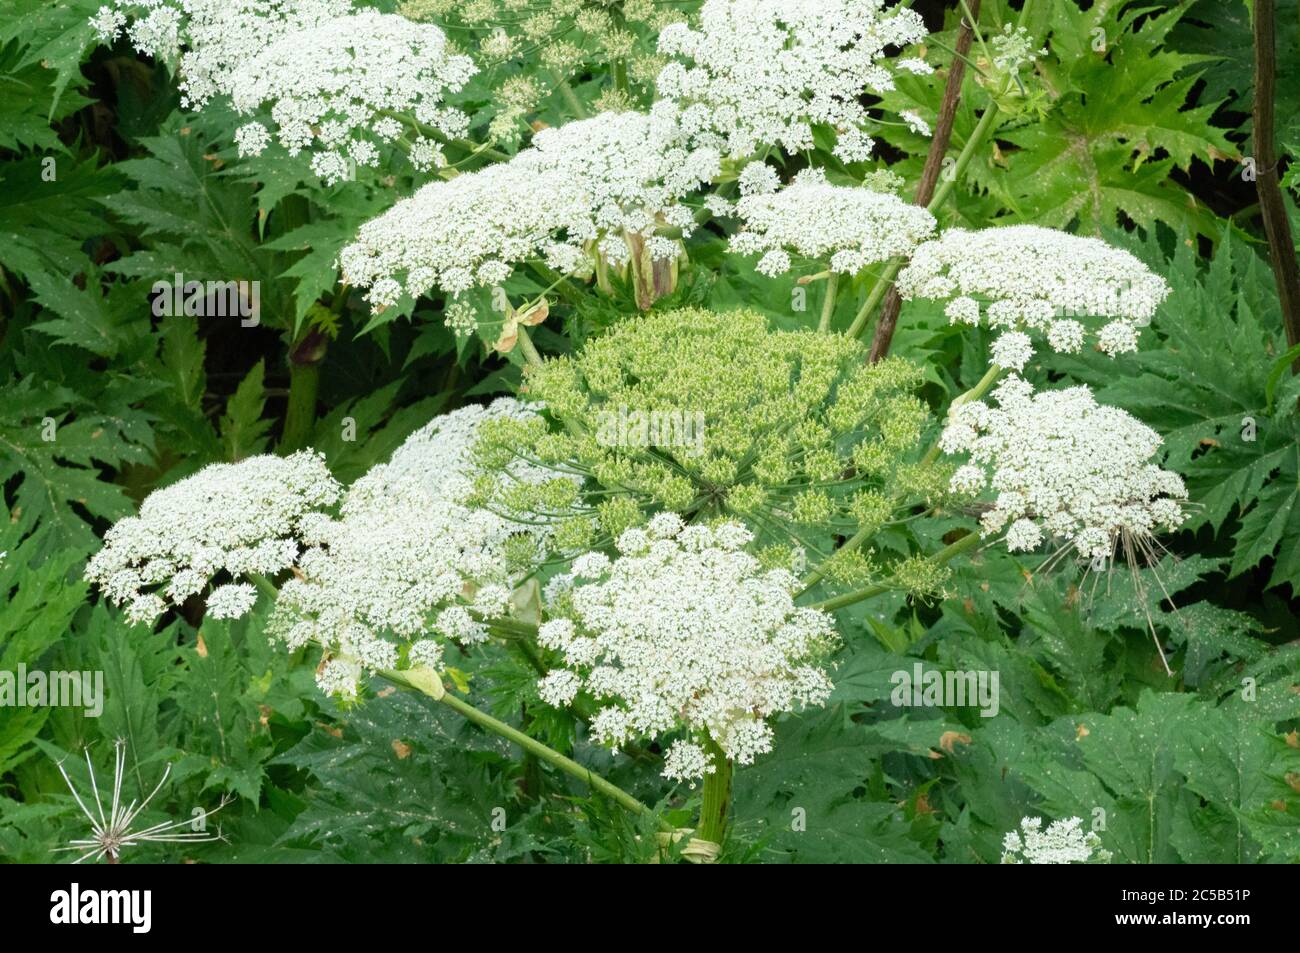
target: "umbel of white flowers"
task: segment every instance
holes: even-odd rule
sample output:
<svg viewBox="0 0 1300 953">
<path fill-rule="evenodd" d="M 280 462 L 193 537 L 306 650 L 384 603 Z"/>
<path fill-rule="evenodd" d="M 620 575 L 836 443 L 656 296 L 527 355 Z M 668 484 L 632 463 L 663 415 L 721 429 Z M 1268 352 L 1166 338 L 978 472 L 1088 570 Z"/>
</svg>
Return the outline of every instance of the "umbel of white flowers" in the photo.
<svg viewBox="0 0 1300 953">
<path fill-rule="evenodd" d="M 706 746 L 709 738 L 729 758 L 745 765 L 772 747 L 773 732 L 766 719 L 778 713 L 824 703 L 833 686 L 818 662 L 838 643 L 831 616 L 821 610 L 794 607 L 793 597 L 801 588 L 796 576 L 783 569 L 762 570 L 757 559 L 743 550 L 753 535 L 737 522 L 685 527 L 676 513 L 659 513 L 642 529 L 628 529 L 618 538 L 616 560 L 595 552 L 576 559 L 568 576 L 558 577 L 547 586 L 547 601 L 555 616 L 540 628 L 539 644 L 563 655 L 563 664 L 540 681 L 541 698 L 556 706 L 570 704 L 581 690 L 602 704 L 591 722 L 593 738 L 616 747 L 642 735 L 654 737 L 685 730 L 688 738 L 674 741 L 665 758 L 664 776 L 677 779 L 699 778 L 715 769 Z"/>
<path fill-rule="evenodd" d="M 468 57 L 449 53 L 446 36 L 435 26 L 415 23 L 402 17 L 365 11 L 282 36 L 233 71 L 231 95 L 235 109 L 249 115 L 269 103 L 278 141 L 294 156 L 318 139 L 324 148 L 312 157 L 312 170 L 329 184 L 347 177 L 349 159 L 360 165 L 377 166 L 380 154 L 373 141 L 390 142 L 403 135 L 404 127 L 394 114 L 408 114 L 450 139 L 465 135 L 469 117 L 442 102 L 446 93 L 460 90 L 477 69 Z M 260 154 L 268 138 L 264 125 L 254 122 L 239 130 L 241 154 Z M 441 156 L 433 142 L 421 136 L 409 157 L 418 169 L 428 170 Z"/>
<path fill-rule="evenodd" d="M 893 89 L 896 71 L 923 74 L 934 72 L 922 59 L 888 57 L 887 51 L 921 41 L 927 34 L 923 20 L 915 11 L 897 6 L 887 10 L 883 0 L 706 0 L 700 11 L 698 29 L 681 22 L 668 25 L 660 32 L 659 51 L 674 58 L 658 75 L 656 114 L 671 117 L 692 145 L 709 147 L 735 159 L 750 156 L 763 146 L 777 146 L 791 154 L 814 148 L 813 126 L 835 129 L 835 156 L 846 162 L 866 160 L 875 146 L 870 134 L 877 126 L 861 103 L 862 93 L 877 95 Z M 928 136 L 928 127 L 914 114 L 902 117 L 915 131 Z"/>
<path fill-rule="evenodd" d="M 970 462 L 957 468 L 950 485 L 955 493 L 974 495 L 989 487 L 995 495 L 994 505 L 980 519 L 985 534 L 999 533 L 1010 523 L 1006 539 L 1009 550 L 1035 550 L 1049 537 L 1066 538 L 1084 558 L 1109 557 L 1120 535 L 1137 541 L 1150 537 L 1158 527 L 1175 528 L 1182 522 L 1186 490 L 1180 476 L 1153 463 L 1161 442 L 1159 435 L 1121 409 L 1099 405 L 1086 385 L 1036 393 L 1025 380 L 1014 376 L 1001 383 L 993 394 L 997 407 L 978 401 L 960 404 L 952 412 L 939 444 L 946 453 L 968 453 Z"/>
<path fill-rule="evenodd" d="M 903 299 L 924 298 L 947 300 L 946 312 L 953 323 L 984 325 L 1005 331 L 993 347 L 994 364 L 1020 371 L 1033 353 L 1029 332 L 1045 336 L 1052 349 L 1068 354 L 1080 351 L 1090 330 L 1078 317 L 1100 317 L 1112 319 L 1095 332 L 1097 347 L 1110 356 L 1137 350 L 1138 327 L 1148 322 L 1170 291 L 1166 281 L 1128 252 L 1094 238 L 1076 236 L 1039 226 L 1021 225 L 978 230 L 951 229 L 920 245 L 897 279 Z"/>
<path fill-rule="evenodd" d="M 179 60 L 180 91 L 184 108 L 201 108 L 215 97 L 232 93 L 233 68 L 257 55 L 266 46 L 283 35 L 324 23 L 349 13 L 353 0 L 164 0 L 113 0 L 113 4 L 102 6 L 90 20 L 91 28 L 102 42 L 111 43 L 124 33 L 135 50 L 147 56 L 166 61 Z"/>
<path fill-rule="evenodd" d="M 243 580 L 253 575 L 271 575 L 293 566 L 299 557 L 302 528 L 312 515 L 336 502 L 341 491 L 320 454 L 304 450 L 284 458 L 266 455 L 231 464 L 213 464 L 170 486 L 151 493 L 142 504 L 138 515 L 118 521 L 106 534 L 104 548 L 89 560 L 84 574 L 115 604 L 126 604 L 126 618 L 133 623 L 152 622 L 170 606 L 179 606 L 221 575 L 229 578 L 208 595 L 207 613 L 213 618 L 232 618 L 245 614 L 257 598 L 254 586 Z"/>
<path fill-rule="evenodd" d="M 1044 831 L 1042 818 L 1023 817 L 1020 832 L 1011 831 L 1004 836 L 1001 864 L 1041 864 L 1108 863 L 1113 855 L 1102 847 L 1102 841 L 1095 832 L 1083 832 L 1081 818 L 1075 817 L 1052 822 Z"/>
<path fill-rule="evenodd" d="M 471 405 L 438 417 L 408 438 L 387 463 L 376 466 L 347 490 L 337 519 L 321 516 L 304 527 L 306 549 L 299 561 L 298 572 L 280 590 L 270 627 L 292 650 L 314 641 L 331 655 L 317 679 L 327 694 L 354 697 L 363 671 L 401 667 L 402 649 L 409 665 L 440 669 L 445 641 L 473 644 L 487 639 L 487 628 L 470 614 L 471 608 L 484 617 L 501 616 L 519 574 L 530 569 L 549 530 L 541 521 L 513 522 L 484 509 L 463 505 L 478 474 L 469 454 L 483 421 L 503 418 L 528 419 L 536 413 L 512 398 L 500 398 L 488 407 Z M 509 480 L 530 482 L 552 477 L 554 473 L 516 462 L 509 467 Z"/>
<path fill-rule="evenodd" d="M 370 289 L 367 299 L 380 309 L 396 302 L 404 291 L 416 297 L 435 288 L 456 295 L 472 287 L 500 285 L 521 261 L 542 256 L 550 268 L 567 275 L 589 263 L 588 245 L 595 242 L 606 259 L 618 265 L 632 255 L 625 235 L 641 235 L 653 260 L 668 260 L 680 253 L 677 241 L 654 234 L 663 225 L 689 236 L 694 226 L 693 212 L 676 201 L 719 173 L 717 152 L 700 148 L 689 152 L 673 142 L 674 130 L 637 112 L 609 113 L 538 132 L 531 146 L 510 160 L 442 182 L 433 182 L 361 227 L 356 240 L 341 251 L 339 261 L 345 282 Z"/>
<path fill-rule="evenodd" d="M 184 105 L 199 108 L 216 96 L 226 96 L 240 115 L 268 112 L 277 140 L 292 155 L 313 148 L 311 169 L 329 185 L 348 177 L 350 163 L 371 167 L 379 162 L 380 147 L 401 137 L 406 129 L 398 116 L 406 116 L 452 139 L 465 134 L 469 118 L 444 102 L 446 95 L 460 90 L 477 69 L 468 57 L 452 53 L 440 28 L 372 10 L 352 12 L 350 0 L 246 0 L 240 3 L 229 0 L 117 0 L 117 7 L 103 7 L 90 22 L 101 40 L 111 43 L 124 29 L 137 51 L 165 59 L 178 55 Z M 272 133 L 260 118 L 241 126 L 234 135 L 241 156 L 259 154 L 271 143 Z M 423 171 L 442 161 L 438 145 L 421 134 L 407 152 L 413 164 Z M 137 17 L 128 28 L 128 13 Z"/>
<path fill-rule="evenodd" d="M 788 187 L 773 191 L 761 191 L 755 186 L 737 202 L 736 213 L 743 221 L 743 229 L 730 239 L 729 249 L 742 254 L 763 253 L 756 267 L 759 272 L 773 277 L 790 269 L 792 254 L 817 261 L 828 260 L 832 272 L 852 274 L 871 264 L 910 254 L 917 244 L 932 235 L 936 221 L 927 210 L 890 194 L 859 187 L 829 185 L 822 170 L 811 168 L 798 173 Z M 742 173 L 741 189 L 747 191 L 746 178 L 757 179 L 761 174 L 749 174 L 752 164 Z"/>
</svg>

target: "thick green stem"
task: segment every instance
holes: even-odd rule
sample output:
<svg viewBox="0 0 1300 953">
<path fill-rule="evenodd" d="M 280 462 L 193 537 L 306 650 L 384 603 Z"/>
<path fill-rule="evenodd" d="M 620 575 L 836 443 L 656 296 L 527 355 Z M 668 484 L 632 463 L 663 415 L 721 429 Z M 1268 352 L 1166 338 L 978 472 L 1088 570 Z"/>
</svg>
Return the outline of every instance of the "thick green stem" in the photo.
<svg viewBox="0 0 1300 953">
<path fill-rule="evenodd" d="M 853 552 L 859 548 L 869 539 L 874 529 L 873 527 L 862 527 L 837 550 L 835 555 L 845 554 Z M 808 573 L 802 581 L 803 588 L 801 592 L 806 592 L 824 578 L 828 567 L 829 560 L 828 558 Z"/>
<path fill-rule="evenodd" d="M 862 306 L 857 313 L 847 332 L 847 336 L 851 338 L 857 338 L 865 328 L 871 315 L 884 297 L 904 263 L 902 258 L 894 258 L 887 262 L 883 272 Z"/>
<path fill-rule="evenodd" d="M 593 790 L 611 799 L 633 814 L 653 816 L 654 812 L 646 805 L 622 789 L 576 762 L 524 733 L 482 711 L 450 692 L 445 692 L 439 696 L 422 685 L 407 678 L 404 673 L 392 670 L 382 670 L 377 674 L 395 684 L 419 691 L 452 709 L 473 723 L 512 742 L 539 760 L 575 778 Z M 670 832 L 675 829 L 661 818 L 658 823 L 662 830 Z"/>
<path fill-rule="evenodd" d="M 321 370 L 320 358 L 301 364 L 291 358 L 289 368 L 289 391 L 284 426 L 279 445 L 281 452 L 291 452 L 307 447 L 314 429 Z"/>
<path fill-rule="evenodd" d="M 714 771 L 705 775 L 703 786 L 703 801 L 696 833 L 696 838 L 721 845 L 728 825 L 732 789 L 733 763 L 711 738 L 706 737 L 705 747 L 710 753 Z"/>
<path fill-rule="evenodd" d="M 836 301 L 839 274 L 832 272 L 827 279 L 826 294 L 823 304 L 818 330 L 822 333 L 829 332 Z"/>
<path fill-rule="evenodd" d="M 972 388 L 956 397 L 950 406 L 949 413 L 955 408 L 969 402 L 982 399 L 989 391 L 997 380 L 1002 376 L 1006 369 L 995 364 L 990 366 L 980 380 Z"/>
<path fill-rule="evenodd" d="M 520 324 L 517 329 L 518 333 L 518 342 L 522 352 L 530 365 L 540 367 L 544 362 L 542 357 L 531 340 L 531 338 L 525 327 Z"/>
<path fill-rule="evenodd" d="M 995 364 L 991 364 L 986 372 L 977 384 L 954 399 L 949 408 L 948 414 L 951 415 L 954 410 L 966 403 L 982 399 L 987 394 L 994 384 L 1005 372 L 1005 368 Z M 937 440 L 929 449 L 922 460 L 922 466 L 929 466 L 938 458 L 941 452 Z"/>
<path fill-rule="evenodd" d="M 932 214 L 944 205 L 969 165 L 976 151 L 982 146 L 992 130 L 999 116 L 999 111 L 996 103 L 989 103 L 979 122 L 964 146 L 950 175 L 944 176 L 927 208 Z"/>
</svg>

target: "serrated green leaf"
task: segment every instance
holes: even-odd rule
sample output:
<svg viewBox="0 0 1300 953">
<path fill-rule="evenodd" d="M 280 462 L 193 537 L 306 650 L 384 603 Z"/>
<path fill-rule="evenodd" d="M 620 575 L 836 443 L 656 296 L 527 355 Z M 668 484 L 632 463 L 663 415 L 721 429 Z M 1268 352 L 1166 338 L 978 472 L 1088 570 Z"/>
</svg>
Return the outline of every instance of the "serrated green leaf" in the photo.
<svg viewBox="0 0 1300 953">
<path fill-rule="evenodd" d="M 241 381 L 235 392 L 227 402 L 226 411 L 220 422 L 220 433 L 227 460 L 236 461 L 262 453 L 268 444 L 271 422 L 262 418 L 266 400 L 264 381 L 264 362 L 259 360 Z"/>
</svg>

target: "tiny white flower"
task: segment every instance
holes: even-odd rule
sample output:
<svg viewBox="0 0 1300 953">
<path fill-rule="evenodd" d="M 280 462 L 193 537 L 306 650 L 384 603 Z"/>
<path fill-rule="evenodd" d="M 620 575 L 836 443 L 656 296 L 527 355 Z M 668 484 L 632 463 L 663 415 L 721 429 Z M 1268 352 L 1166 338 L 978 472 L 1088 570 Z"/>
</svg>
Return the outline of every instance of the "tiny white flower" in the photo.
<svg viewBox="0 0 1300 953">
<path fill-rule="evenodd" d="M 830 185 L 820 171 L 810 170 L 799 174 L 789 186 L 771 193 L 749 195 L 737 201 L 736 211 L 744 226 L 730 241 L 730 250 L 744 254 L 764 253 L 755 268 L 762 274 L 773 276 L 789 271 L 792 254 L 820 261 L 829 261 L 835 271 L 852 274 L 873 263 L 909 253 L 934 232 L 935 220 L 927 210 L 888 194 L 862 188 Z"/>
<path fill-rule="evenodd" d="M 693 780 L 715 772 L 715 768 L 705 750 L 699 744 L 678 740 L 671 745 L 664 758 L 663 777 L 678 781 Z"/>
<path fill-rule="evenodd" d="M 975 324 L 980 312 L 969 303 L 977 297 L 988 302 L 983 315 L 989 327 L 1044 334 L 1053 350 L 1074 354 L 1082 348 L 1088 328 L 1076 318 L 1108 318 L 1112 321 L 1094 332 L 1100 349 L 1112 356 L 1137 349 L 1137 326 L 1147 323 L 1170 291 L 1167 282 L 1131 254 L 1094 238 L 1083 237 L 1037 226 L 1019 225 L 978 230 L 952 229 L 918 246 L 896 282 L 903 299 L 922 298 L 951 299 L 947 309 L 950 318 Z"/>
<path fill-rule="evenodd" d="M 263 455 L 232 464 L 213 464 L 172 485 L 151 493 L 142 503 L 138 515 L 118 521 L 106 534 L 103 548 L 86 565 L 85 578 L 100 587 L 114 604 L 128 603 L 127 618 L 133 622 L 151 622 L 170 606 L 176 606 L 222 574 L 236 579 L 252 574 L 273 575 L 294 565 L 300 549 L 297 540 L 304 520 L 337 501 L 341 491 L 320 454 L 305 450 L 286 457 Z M 241 616 L 256 596 L 250 585 L 222 585 L 210 596 L 212 606 L 225 617 Z"/>
<path fill-rule="evenodd" d="M 893 58 L 894 50 L 922 40 L 928 34 L 918 13 L 900 6 L 887 8 L 878 0 L 704 0 L 695 25 L 674 22 L 660 32 L 659 52 L 672 58 L 657 77 L 658 111 L 685 129 L 692 145 L 712 147 L 734 158 L 748 157 L 771 145 L 792 154 L 813 148 L 813 126 L 836 129 L 835 155 L 848 162 L 865 159 L 872 147 L 867 131 L 877 126 L 863 105 L 863 94 L 877 96 L 894 88 L 896 72 L 916 73 L 929 71 L 917 57 Z"/>
<path fill-rule="evenodd" d="M 928 137 L 932 135 L 932 130 L 928 123 L 923 119 L 914 111 L 906 110 L 900 112 L 900 116 L 911 131 L 919 135 Z"/>
</svg>

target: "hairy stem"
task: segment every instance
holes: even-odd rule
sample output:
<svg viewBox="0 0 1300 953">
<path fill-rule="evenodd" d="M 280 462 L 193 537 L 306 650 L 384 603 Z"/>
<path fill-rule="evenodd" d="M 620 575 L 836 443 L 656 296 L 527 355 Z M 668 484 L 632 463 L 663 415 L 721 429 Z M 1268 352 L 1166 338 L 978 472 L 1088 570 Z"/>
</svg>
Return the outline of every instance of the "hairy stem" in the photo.
<svg viewBox="0 0 1300 953">
<path fill-rule="evenodd" d="M 711 756 L 714 772 L 705 775 L 703 786 L 703 800 L 696 835 L 699 839 L 721 845 L 727 828 L 732 793 L 733 763 L 711 737 L 706 736 L 705 747 Z"/>
<path fill-rule="evenodd" d="M 518 343 L 527 361 L 530 365 L 540 367 L 544 363 L 543 359 L 533 343 L 529 334 L 524 326 L 521 324 L 517 327 L 518 335 Z"/>
<path fill-rule="evenodd" d="M 291 452 L 304 448 L 309 442 L 316 423 L 316 413 L 322 363 L 327 349 L 328 339 L 320 330 L 312 329 L 292 347 L 289 356 L 289 390 L 284 425 L 278 447 L 283 452 Z"/>
</svg>

